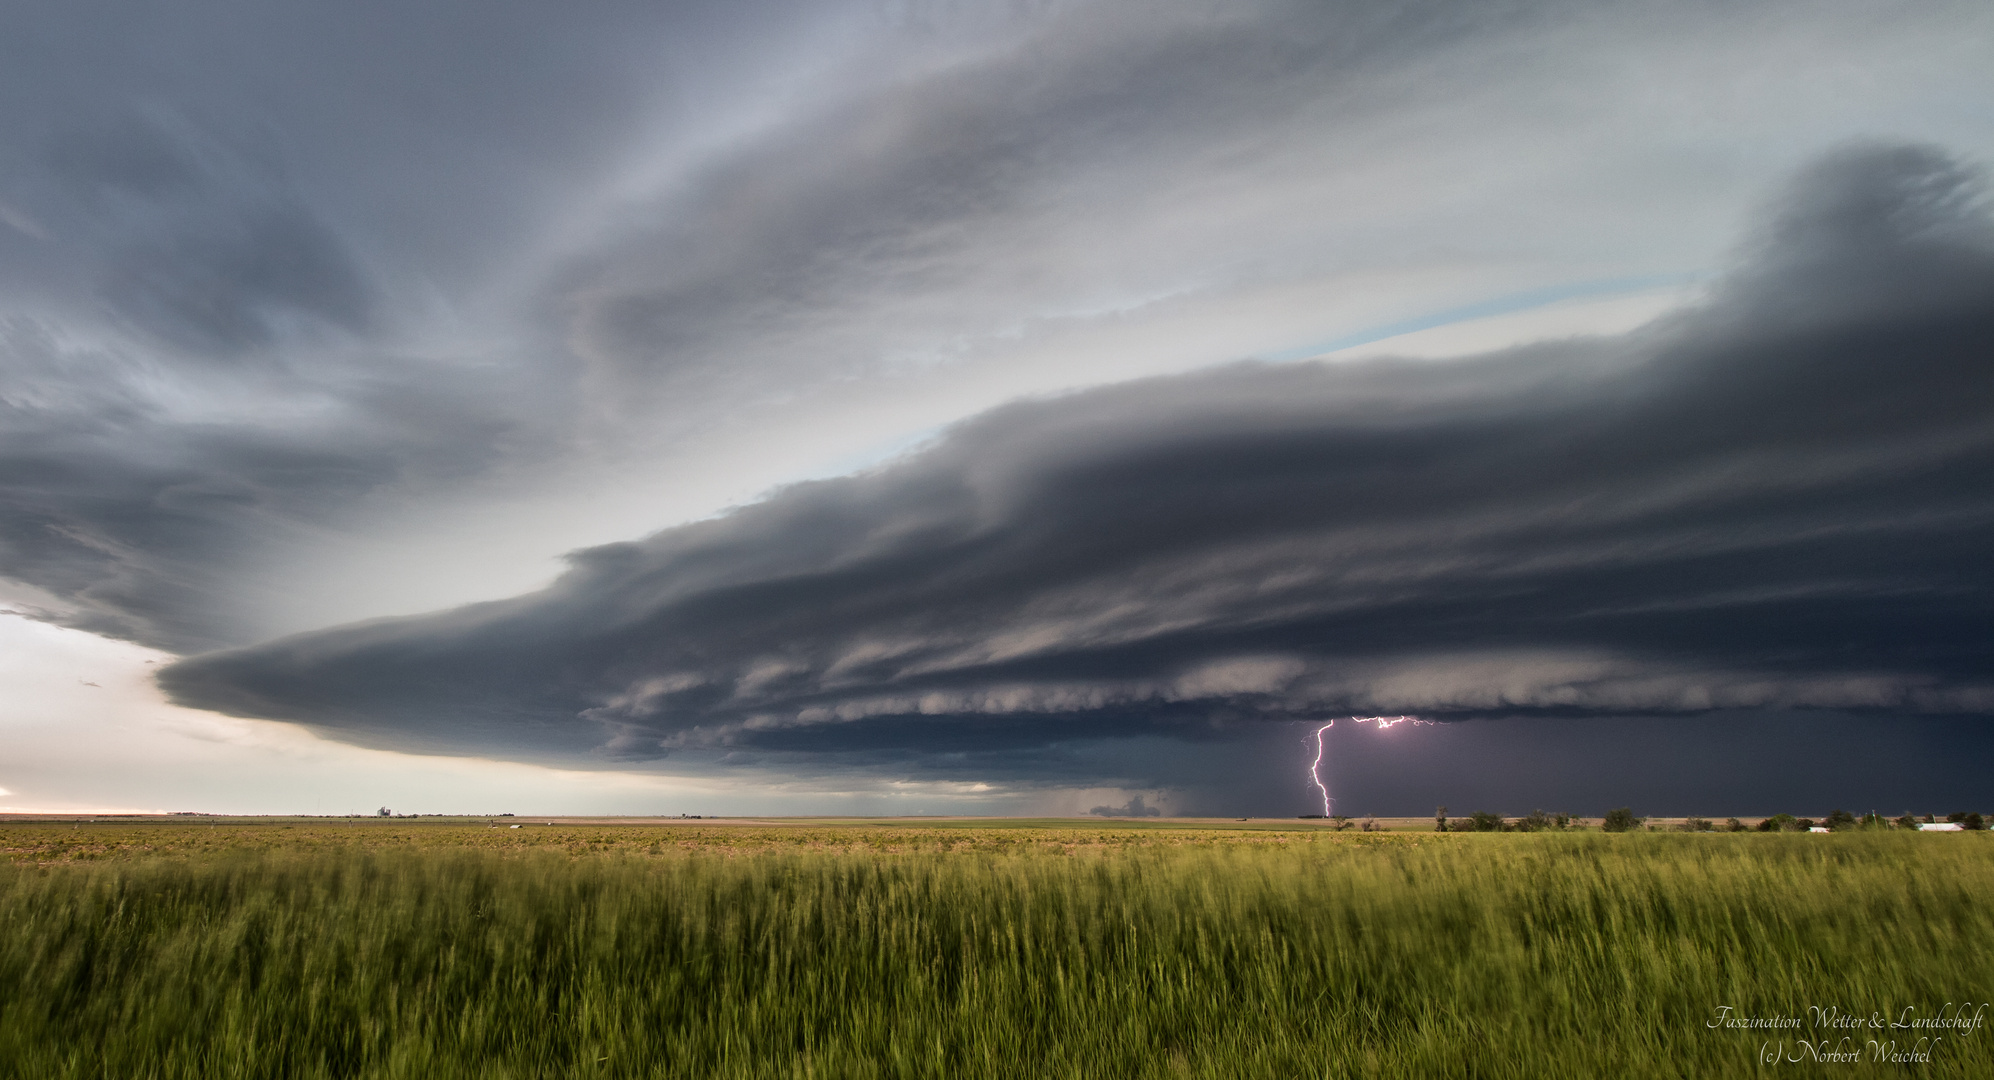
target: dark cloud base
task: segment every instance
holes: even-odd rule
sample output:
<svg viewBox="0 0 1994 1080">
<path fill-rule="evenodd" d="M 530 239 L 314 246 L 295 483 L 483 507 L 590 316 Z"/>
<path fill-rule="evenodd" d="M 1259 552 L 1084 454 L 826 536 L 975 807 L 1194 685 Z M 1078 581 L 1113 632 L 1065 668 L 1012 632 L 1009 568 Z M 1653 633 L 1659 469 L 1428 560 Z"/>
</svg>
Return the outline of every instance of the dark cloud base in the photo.
<svg viewBox="0 0 1994 1080">
<path fill-rule="evenodd" d="M 1773 713 L 1724 711 L 1693 715 L 1602 717 L 1517 716 L 1380 730 L 1339 725 L 1332 732 L 1322 776 L 1336 798 L 1335 811 L 1346 815 L 1425 816 L 1444 804 L 1455 817 L 1486 810 L 1516 817 L 1537 809 L 1595 817 L 1614 807 L 1629 806 L 1642 815 L 1751 818 L 1781 812 L 1818 818 L 1839 807 L 1856 813 L 1937 813 L 1994 807 L 1994 791 L 1982 767 L 1994 750 L 1994 726 L 1975 716 L 1909 717 L 1817 711 Z M 1314 756 L 1313 723 L 1263 725 L 1261 730 L 1189 753 L 1131 760 L 1135 773 L 1168 792 L 1169 813 L 1199 816 L 1289 816 L 1321 810 L 1306 769 Z M 1113 767 L 1116 748 L 1106 743 L 1084 755 L 1091 765 Z"/>
<path fill-rule="evenodd" d="M 1994 715 L 1994 497 L 1994 245 L 1977 177 L 1935 150 L 1886 146 L 1840 153 L 1799 180 L 1746 263 L 1704 304 L 1622 338 L 1573 340 L 1458 361 L 1237 367 L 1016 404 L 964 422 L 932 448 L 874 473 L 794 487 L 721 518 L 574 554 L 570 572 L 542 593 L 445 612 L 345 627 L 185 660 L 160 677 L 182 705 L 305 722 L 338 738 L 390 748 L 606 762 L 737 752 L 796 767 L 887 768 L 901 775 L 1058 774 L 1061 749 L 1084 739 L 1227 743 L 1285 719 L 1356 713 L 1413 713 L 1438 718 L 1825 713 L 1897 717 Z M 1172 772 L 1078 764 L 1069 779 L 1140 782 Z"/>
</svg>

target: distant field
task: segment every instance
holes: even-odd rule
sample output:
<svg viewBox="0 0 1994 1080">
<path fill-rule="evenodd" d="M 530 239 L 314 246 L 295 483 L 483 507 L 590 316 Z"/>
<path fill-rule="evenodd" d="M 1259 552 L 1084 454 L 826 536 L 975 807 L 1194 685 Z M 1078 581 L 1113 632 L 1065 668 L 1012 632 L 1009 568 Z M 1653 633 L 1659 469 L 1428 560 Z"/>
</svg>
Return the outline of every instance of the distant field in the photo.
<svg viewBox="0 0 1994 1080">
<path fill-rule="evenodd" d="M 1306 1076 L 1551 1077 L 1875 1074 L 1994 1076 L 1994 1037 L 1983 1028 L 1888 1028 L 1994 997 L 1994 839 L 1985 834 L 1533 834 L 1331 833 L 1312 823 L 1048 822 L 542 823 L 416 820 L 189 821 L 0 823 L 0 1075 L 27 1077 Z M 1801 1023 L 1772 1030 L 1709 1027 L 1723 1005 L 1739 1016 Z M 1875 1063 L 1870 1041 L 1912 1053 L 1923 1036 L 1930 1063 Z M 1856 1053 L 1853 1064 L 1793 1064 L 1836 1051 Z"/>
<path fill-rule="evenodd" d="M 537 853 L 646 856 L 783 852 L 882 853 L 1057 853 L 1108 848 L 1229 844 L 1289 844 L 1332 833 L 1327 825 L 1303 821 L 1216 822 L 1197 819 L 1103 820 L 978 818 L 929 821 L 846 819 L 375 819 L 198 818 L 184 822 L 154 818 L 133 820 L 71 819 L 0 823 L 0 861 L 42 864 L 192 855 L 406 851 L 410 850 L 479 851 L 505 855 Z"/>
</svg>

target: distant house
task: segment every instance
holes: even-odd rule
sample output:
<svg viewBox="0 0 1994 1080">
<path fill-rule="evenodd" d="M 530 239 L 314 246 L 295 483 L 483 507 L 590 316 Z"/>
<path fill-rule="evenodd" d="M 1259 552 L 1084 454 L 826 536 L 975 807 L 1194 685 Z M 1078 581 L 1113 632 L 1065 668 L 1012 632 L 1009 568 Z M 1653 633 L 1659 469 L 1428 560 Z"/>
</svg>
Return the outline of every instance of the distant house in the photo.
<svg viewBox="0 0 1994 1080">
<path fill-rule="evenodd" d="M 1811 833 L 1828 833 L 1832 831 L 1830 828 L 1822 826 L 1811 826 L 1807 831 Z"/>
<path fill-rule="evenodd" d="M 1964 831 L 1964 824 L 1957 822 L 1938 822 L 1936 823 L 1921 823 L 1917 826 L 1919 831 Z"/>
</svg>

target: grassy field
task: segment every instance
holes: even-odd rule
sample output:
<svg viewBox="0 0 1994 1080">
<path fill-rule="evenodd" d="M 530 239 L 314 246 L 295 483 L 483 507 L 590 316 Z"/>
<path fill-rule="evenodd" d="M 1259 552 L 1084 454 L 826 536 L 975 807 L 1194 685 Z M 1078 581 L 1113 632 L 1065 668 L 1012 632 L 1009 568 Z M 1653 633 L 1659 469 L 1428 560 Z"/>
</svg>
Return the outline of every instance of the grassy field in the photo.
<svg viewBox="0 0 1994 1080">
<path fill-rule="evenodd" d="M 1357 834 L 1275 825 L 1074 824 L 527 825 L 372 822 L 0 824 L 0 1075 L 27 1077 L 1385 1076 L 1532 1077 L 1822 1075 L 1994 1076 L 1994 1035 L 1984 1030 L 1872 1028 L 1994 998 L 1994 841 L 1988 834 Z M 1799 1028 L 1748 1030 L 1709 1026 L 1723 1005 L 1739 1017 L 1796 1018 Z M 1914 1050 L 1930 1063 L 1875 1063 L 1869 1042 Z M 1793 1061 L 1854 1050 L 1855 1063 Z"/>
</svg>

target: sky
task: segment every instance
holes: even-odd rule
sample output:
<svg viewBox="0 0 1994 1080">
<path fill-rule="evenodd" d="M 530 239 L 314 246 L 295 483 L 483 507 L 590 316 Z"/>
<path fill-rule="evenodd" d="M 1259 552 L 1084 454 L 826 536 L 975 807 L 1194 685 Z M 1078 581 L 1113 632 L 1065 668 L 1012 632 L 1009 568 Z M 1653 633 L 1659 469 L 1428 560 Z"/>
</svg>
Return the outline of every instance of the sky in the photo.
<svg viewBox="0 0 1994 1080">
<path fill-rule="evenodd" d="M 1322 774 L 1342 812 L 1802 813 L 1989 808 L 1994 728 L 1994 394 L 1994 10 L 1981 3 L 1089 3 L 254 3 L 77 3 L 16 12 L 0 63 L 0 812 L 87 811 L 853 814 L 1300 814 L 1321 809 L 1308 769 L 1320 725 L 1345 716 L 1417 715 L 1430 724 L 1332 728 Z"/>
</svg>

